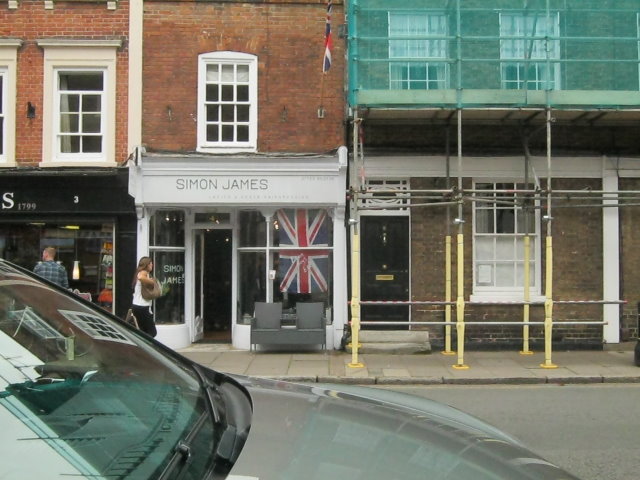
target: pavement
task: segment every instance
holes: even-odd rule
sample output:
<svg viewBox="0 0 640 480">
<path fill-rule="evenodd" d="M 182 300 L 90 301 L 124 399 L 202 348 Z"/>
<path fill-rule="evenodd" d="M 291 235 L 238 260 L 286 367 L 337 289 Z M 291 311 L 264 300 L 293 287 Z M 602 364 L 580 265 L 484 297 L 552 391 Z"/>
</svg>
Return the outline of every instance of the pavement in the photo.
<svg viewBox="0 0 640 480">
<path fill-rule="evenodd" d="M 550 361 L 545 361 L 544 351 L 522 356 L 518 351 L 465 351 L 462 365 L 469 368 L 453 368 L 458 362 L 458 355 L 445 355 L 435 350 L 429 354 L 359 354 L 356 360 L 362 366 L 353 366 L 353 354 L 340 351 L 255 351 L 237 350 L 227 344 L 197 343 L 177 351 L 185 356 L 205 366 L 222 372 L 306 383 L 334 383 L 367 385 L 484 384 L 535 384 L 640 383 L 640 368 L 634 365 L 634 342 L 606 345 L 603 350 L 587 350 L 553 351 Z"/>
</svg>

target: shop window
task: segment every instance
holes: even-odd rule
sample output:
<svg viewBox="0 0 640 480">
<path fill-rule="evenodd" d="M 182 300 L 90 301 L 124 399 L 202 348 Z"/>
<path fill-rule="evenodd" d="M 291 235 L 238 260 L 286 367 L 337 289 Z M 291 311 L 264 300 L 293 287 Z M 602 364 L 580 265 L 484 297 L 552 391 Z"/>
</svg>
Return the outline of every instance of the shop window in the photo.
<svg viewBox="0 0 640 480">
<path fill-rule="evenodd" d="M 540 256 L 539 225 L 537 210 L 531 209 L 527 211 L 523 210 L 524 197 L 522 193 L 524 185 L 511 183 L 484 183 L 476 183 L 476 191 L 484 191 L 475 194 L 480 201 L 474 202 L 474 295 L 488 294 L 493 295 L 500 294 L 522 297 L 524 282 L 524 237 L 528 234 L 530 238 L 530 281 L 530 294 L 535 295 L 539 294 L 540 276 L 539 260 Z"/>
<path fill-rule="evenodd" d="M 184 251 L 172 251 L 154 250 L 152 253 L 152 259 L 154 266 L 154 271 L 153 275 L 159 280 L 162 286 L 163 295 L 154 301 L 153 313 L 156 324 L 179 324 L 184 323 L 184 307 L 185 299 L 184 276 Z"/>
<path fill-rule="evenodd" d="M 241 321 L 247 323 L 253 315 L 255 302 L 266 301 L 266 288 L 267 278 L 265 252 L 263 251 L 257 252 L 243 251 L 238 254 L 239 266 L 239 296 Z"/>
<path fill-rule="evenodd" d="M 198 150 L 205 152 L 228 152 L 255 151 L 257 142 L 257 56 L 235 52 L 211 52 L 199 56 L 198 105 Z"/>
<path fill-rule="evenodd" d="M 155 213 L 151 219 L 150 230 L 150 244 L 154 246 L 184 247 L 184 212 L 177 210 L 162 210 Z"/>
<path fill-rule="evenodd" d="M 293 313 L 296 303 L 305 301 L 324 302 L 326 309 L 331 307 L 332 277 L 333 272 L 332 261 L 332 221 L 325 209 L 280 209 L 272 217 L 266 218 L 258 212 L 244 212 L 240 217 L 240 229 L 241 245 L 239 249 L 239 273 L 240 315 L 245 318 L 253 315 L 255 301 L 270 301 L 283 302 L 284 311 Z"/>
<path fill-rule="evenodd" d="M 259 211 L 241 211 L 239 214 L 239 221 L 241 226 L 239 242 L 239 247 L 266 247 L 266 238 L 267 226 L 265 218 Z"/>
<path fill-rule="evenodd" d="M 84 294 L 91 296 L 91 300 L 111 312 L 113 307 L 114 274 L 113 253 L 114 224 L 110 223 L 95 224 L 83 223 L 68 224 L 58 223 L 31 222 L 23 224 L 0 225 L 0 256 L 31 271 L 41 259 L 43 248 L 51 246 L 57 249 L 56 260 L 64 266 L 67 272 L 70 288 Z"/>
<path fill-rule="evenodd" d="M 158 210 L 151 216 L 149 228 L 149 240 L 152 260 L 154 265 L 154 271 L 152 275 L 158 279 L 162 285 L 163 295 L 154 301 L 153 311 L 156 324 L 177 324 L 184 323 L 184 311 L 185 297 L 184 280 L 185 264 L 184 241 L 185 237 L 184 230 L 184 212 L 180 210 Z"/>
</svg>

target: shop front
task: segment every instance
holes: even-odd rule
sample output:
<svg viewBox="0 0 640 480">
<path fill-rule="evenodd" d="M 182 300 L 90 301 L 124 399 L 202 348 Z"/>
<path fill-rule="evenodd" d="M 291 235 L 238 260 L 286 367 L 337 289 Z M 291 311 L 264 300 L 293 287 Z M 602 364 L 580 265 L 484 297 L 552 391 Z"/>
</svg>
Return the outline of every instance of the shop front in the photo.
<svg viewBox="0 0 640 480">
<path fill-rule="evenodd" d="M 149 255 L 153 258 L 155 275 L 163 285 L 163 296 L 154 301 L 153 311 L 158 330 L 158 340 L 173 348 L 182 348 L 196 341 L 231 343 L 237 348 L 250 349 L 250 326 L 256 302 L 282 302 L 284 316 L 294 316 L 298 302 L 322 302 L 327 323 L 327 346 L 332 349 L 340 345 L 347 317 L 347 270 L 345 213 L 347 150 L 342 146 L 334 156 L 280 156 L 214 157 L 199 155 L 172 156 L 148 154 L 140 155 L 131 163 L 129 192 L 135 199 L 138 222 L 138 257 Z"/>
<path fill-rule="evenodd" d="M 66 268 L 70 288 L 105 309 L 122 317 L 131 303 L 131 280 L 135 266 L 135 234 L 136 220 L 134 204 L 127 191 L 128 169 L 18 169 L 8 169 L 0 173 L 0 256 L 31 271 L 41 259 L 43 248 L 54 247 L 57 252 L 56 259 Z"/>
</svg>

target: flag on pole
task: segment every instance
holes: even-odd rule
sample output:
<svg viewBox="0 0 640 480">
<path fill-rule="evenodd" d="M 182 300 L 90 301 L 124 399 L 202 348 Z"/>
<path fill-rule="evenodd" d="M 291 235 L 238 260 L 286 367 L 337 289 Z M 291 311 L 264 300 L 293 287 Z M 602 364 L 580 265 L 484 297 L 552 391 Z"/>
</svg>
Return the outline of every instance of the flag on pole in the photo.
<svg viewBox="0 0 640 480">
<path fill-rule="evenodd" d="M 324 52 L 323 66 L 322 70 L 324 74 L 330 69 L 332 61 L 331 53 L 332 45 L 331 21 L 332 5 L 332 0 L 328 0 L 327 5 L 325 37 L 324 43 L 325 47 Z"/>
<path fill-rule="evenodd" d="M 327 280 L 329 268 L 329 260 L 327 214 L 325 210 L 307 209 L 282 209 L 277 212 L 280 233 L 279 244 L 281 250 L 279 256 L 279 276 L 282 280 L 279 288 L 281 292 L 300 293 L 326 292 L 328 287 Z"/>
</svg>

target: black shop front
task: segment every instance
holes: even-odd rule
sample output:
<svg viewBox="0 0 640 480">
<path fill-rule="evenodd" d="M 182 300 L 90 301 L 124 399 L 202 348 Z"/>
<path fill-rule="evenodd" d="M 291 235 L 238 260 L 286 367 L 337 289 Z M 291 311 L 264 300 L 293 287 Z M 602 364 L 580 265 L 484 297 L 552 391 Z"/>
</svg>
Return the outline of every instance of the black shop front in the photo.
<svg viewBox="0 0 640 480">
<path fill-rule="evenodd" d="M 128 168 L 68 169 L 13 168 L 0 171 L 0 257 L 31 270 L 41 258 L 42 249 L 50 245 L 57 249 L 57 259 L 67 270 L 70 288 L 84 294 L 90 294 L 92 302 L 122 317 L 131 303 L 131 279 L 136 267 L 136 216 L 133 198 L 128 193 Z"/>
</svg>

